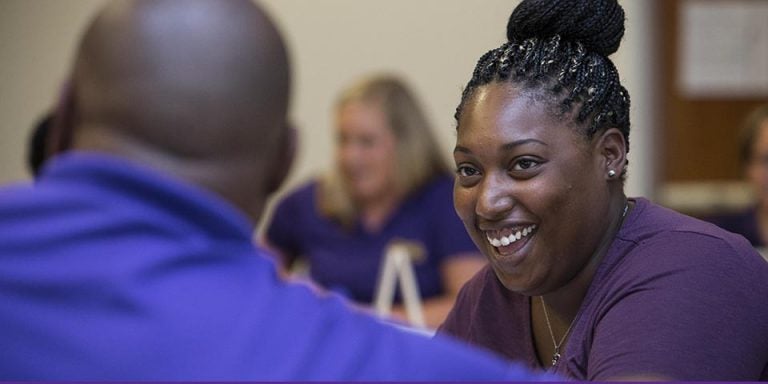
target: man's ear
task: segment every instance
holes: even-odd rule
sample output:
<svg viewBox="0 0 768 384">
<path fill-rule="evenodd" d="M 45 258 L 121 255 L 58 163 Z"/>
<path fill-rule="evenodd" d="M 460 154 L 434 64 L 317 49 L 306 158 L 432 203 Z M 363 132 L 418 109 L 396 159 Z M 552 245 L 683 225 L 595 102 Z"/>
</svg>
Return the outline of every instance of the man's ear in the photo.
<svg viewBox="0 0 768 384">
<path fill-rule="evenodd" d="M 46 149 L 46 158 L 50 158 L 71 148 L 76 118 L 76 97 L 75 90 L 71 82 L 66 82 L 61 91 L 59 101 L 55 109 L 53 121 L 48 134 Z"/>
<path fill-rule="evenodd" d="M 626 172 L 627 158 L 627 145 L 624 136 L 620 130 L 616 128 L 609 128 L 600 135 L 597 142 L 599 154 L 599 161 L 607 179 L 621 179 Z"/>
<path fill-rule="evenodd" d="M 298 138 L 297 131 L 291 123 L 286 123 L 281 136 L 278 151 L 276 154 L 274 172 L 268 185 L 268 193 L 271 194 L 277 191 L 287 177 L 290 171 L 294 161 L 297 148 L 297 144 Z"/>
</svg>

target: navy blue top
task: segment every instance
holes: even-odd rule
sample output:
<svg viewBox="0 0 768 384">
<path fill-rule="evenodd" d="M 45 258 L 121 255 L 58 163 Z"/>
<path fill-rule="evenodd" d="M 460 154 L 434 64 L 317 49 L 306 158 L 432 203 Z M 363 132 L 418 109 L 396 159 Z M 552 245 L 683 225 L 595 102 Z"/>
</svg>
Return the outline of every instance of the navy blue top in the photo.
<svg viewBox="0 0 768 384">
<path fill-rule="evenodd" d="M 268 241 L 283 252 L 291 260 L 302 256 L 309 262 L 311 278 L 325 288 L 344 294 L 356 301 L 368 303 L 372 301 L 382 257 L 388 244 L 394 240 L 406 240 L 420 246 L 426 258 L 414 265 L 416 277 L 422 297 L 427 298 L 444 294 L 444 289 L 440 271 L 441 264 L 450 257 L 458 255 L 476 254 L 480 257 L 476 247 L 467 233 L 455 211 L 452 203 L 453 179 L 447 175 L 435 179 L 406 199 L 386 222 L 382 229 L 375 233 L 367 232 L 359 221 L 350 229 L 344 228 L 336 221 L 320 214 L 317 207 L 318 184 L 314 182 L 306 184 L 286 197 L 277 207 L 267 233 Z"/>
<path fill-rule="evenodd" d="M 245 217 L 224 201 L 210 193 L 118 158 L 86 153 L 73 153 L 52 159 L 34 186 L 27 183 L 0 188 L 0 380 L 457 380 L 536 379 L 517 366 L 512 366 L 446 339 L 432 340 L 390 327 L 360 313 L 352 312 L 339 297 L 318 298 L 305 287 L 285 284 L 277 276 L 271 261 L 252 245 L 252 227 Z"/>
<path fill-rule="evenodd" d="M 762 241 L 759 230 L 757 216 L 757 207 L 752 207 L 740 212 L 725 213 L 704 217 L 704 220 L 708 221 L 718 226 L 731 232 L 739 234 L 743 236 L 755 247 L 764 247 L 766 244 Z"/>
</svg>

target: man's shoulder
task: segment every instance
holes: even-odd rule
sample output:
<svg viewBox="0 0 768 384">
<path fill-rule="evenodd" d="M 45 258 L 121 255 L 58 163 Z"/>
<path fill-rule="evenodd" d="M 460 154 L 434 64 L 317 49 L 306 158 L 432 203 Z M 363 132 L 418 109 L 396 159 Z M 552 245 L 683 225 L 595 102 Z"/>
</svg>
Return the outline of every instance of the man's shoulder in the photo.
<svg viewBox="0 0 768 384">
<path fill-rule="evenodd" d="M 434 339 L 420 333 L 404 331 L 365 314 L 350 309 L 344 300 L 336 296 L 318 297 L 301 287 L 285 286 L 284 294 L 293 297 L 292 304 L 283 306 L 285 318 L 293 317 L 291 321 L 296 328 L 291 348 L 296 352 L 300 344 L 315 357 L 307 361 L 306 369 L 314 371 L 313 378 L 369 380 L 507 380 L 511 379 L 524 380 L 535 377 L 523 369 L 502 361 L 489 353 L 477 350 L 441 336 Z M 298 307 L 309 315 L 299 318 L 293 313 Z"/>
</svg>

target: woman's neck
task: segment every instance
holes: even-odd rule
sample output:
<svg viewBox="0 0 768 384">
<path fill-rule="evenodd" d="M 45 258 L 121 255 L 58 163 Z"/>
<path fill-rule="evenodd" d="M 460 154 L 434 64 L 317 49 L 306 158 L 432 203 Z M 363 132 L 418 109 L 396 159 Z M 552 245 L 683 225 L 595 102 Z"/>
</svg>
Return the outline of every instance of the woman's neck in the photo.
<svg viewBox="0 0 768 384">
<path fill-rule="evenodd" d="M 556 291 L 549 294 L 545 295 L 546 302 L 549 307 L 560 316 L 567 319 L 573 319 L 578 312 L 600 264 L 611 245 L 615 236 L 621 227 L 626 217 L 633 208 L 635 204 L 622 195 L 621 199 L 612 205 L 611 210 L 613 218 L 608 226 L 604 235 L 595 251 L 585 267 L 568 283 Z"/>
</svg>

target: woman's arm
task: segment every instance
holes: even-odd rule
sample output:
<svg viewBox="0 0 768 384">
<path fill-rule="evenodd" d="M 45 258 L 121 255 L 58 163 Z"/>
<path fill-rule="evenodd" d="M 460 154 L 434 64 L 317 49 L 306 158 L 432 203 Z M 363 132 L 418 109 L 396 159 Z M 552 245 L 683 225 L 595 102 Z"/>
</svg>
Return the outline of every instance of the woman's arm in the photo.
<svg viewBox="0 0 768 384">
<path fill-rule="evenodd" d="M 466 253 L 464 254 L 452 255 L 445 260 L 442 264 L 440 270 L 444 284 L 444 294 L 440 296 L 435 297 L 425 300 L 422 304 L 426 326 L 431 329 L 435 329 L 442 323 L 453 306 L 457 295 L 461 287 L 486 264 L 485 259 L 478 253 Z M 393 307 L 393 315 L 398 318 L 407 319 L 405 308 L 401 305 Z"/>
</svg>

